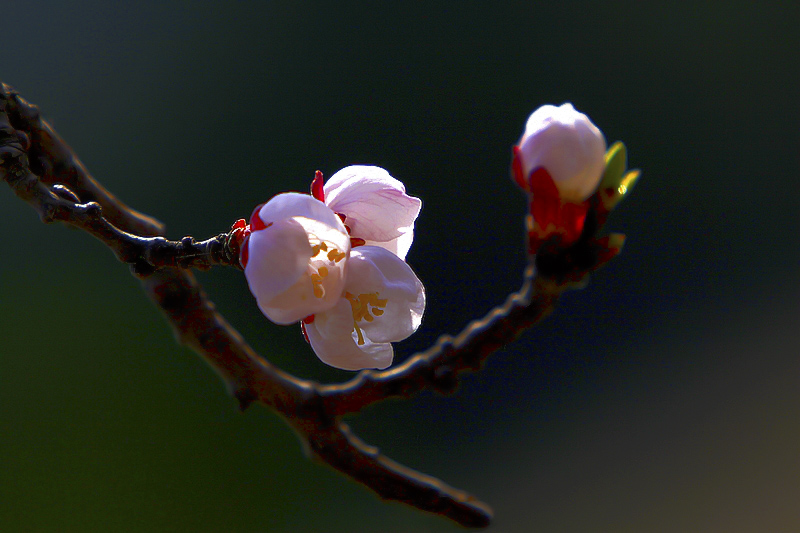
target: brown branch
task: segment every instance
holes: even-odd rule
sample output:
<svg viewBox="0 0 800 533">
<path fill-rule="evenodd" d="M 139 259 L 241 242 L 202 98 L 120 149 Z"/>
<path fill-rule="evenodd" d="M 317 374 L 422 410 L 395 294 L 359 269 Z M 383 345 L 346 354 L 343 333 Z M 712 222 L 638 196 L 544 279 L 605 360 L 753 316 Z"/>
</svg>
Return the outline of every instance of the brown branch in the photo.
<svg viewBox="0 0 800 533">
<path fill-rule="evenodd" d="M 104 208 L 106 218 L 117 227 L 138 235 L 147 236 L 164 235 L 164 227 L 162 223 L 127 206 L 108 191 L 92 177 L 71 149 L 46 121 L 42 119 L 38 108 L 24 100 L 14 89 L 6 84 L 2 84 L 3 99 L 8 107 L 7 118 L 14 129 L 28 136 L 31 147 L 27 150 L 31 168 L 44 184 L 63 184 L 76 193 L 85 202 L 96 202 Z"/>
<path fill-rule="evenodd" d="M 103 208 L 96 202 L 82 204 L 71 190 L 61 185 L 47 186 L 21 162 L 9 166 L 10 175 L 6 180 L 19 197 L 33 206 L 44 223 L 60 221 L 83 230 L 97 238 L 112 250 L 120 261 L 132 265 L 135 271 L 141 275 L 161 267 L 173 267 L 207 269 L 218 265 L 240 267 L 237 250 L 231 246 L 231 235 L 225 233 L 198 243 L 191 237 L 185 237 L 180 241 L 170 241 L 162 237 L 141 237 L 122 231 L 110 223 L 103 215 Z"/>
<path fill-rule="evenodd" d="M 533 257 L 525 272 L 523 288 L 481 320 L 472 322 L 456 337 L 442 336 L 434 346 L 394 368 L 381 372 L 364 370 L 348 383 L 324 386 L 289 375 L 257 355 L 216 310 L 188 268 L 208 268 L 215 265 L 238 266 L 238 253 L 228 232 L 199 243 L 188 237 L 180 241 L 165 240 L 161 223 L 128 208 L 92 178 L 75 155 L 46 121 L 42 120 L 36 107 L 26 102 L 4 83 L 0 95 L 0 174 L 18 196 L 31 205 L 45 222 L 60 221 L 84 230 L 105 243 L 121 261 L 132 265 L 146 292 L 168 318 L 179 341 L 195 350 L 220 375 L 242 409 L 258 401 L 282 415 L 298 434 L 310 454 L 376 492 L 382 498 L 399 501 L 447 517 L 466 527 L 486 527 L 491 519 L 491 509 L 473 497 L 438 480 L 393 462 L 353 435 L 341 417 L 360 411 L 363 407 L 390 397 L 409 397 L 428 387 L 443 393 L 453 393 L 463 372 L 479 370 L 490 354 L 515 339 L 521 332 L 550 314 L 559 295 L 609 259 L 595 238 L 596 227 L 570 249 L 541 253 L 535 263 L 547 276 L 536 276 Z"/>
<path fill-rule="evenodd" d="M 346 424 L 340 424 L 329 431 L 316 431 L 309 435 L 307 446 L 312 454 L 337 470 L 372 488 L 383 498 L 397 500 L 423 510 L 445 516 L 466 527 L 488 527 L 493 512 L 488 506 L 467 493 L 448 486 L 438 479 L 415 471 L 403 466 L 380 454 L 377 448 L 368 445 L 352 434 Z"/>
</svg>

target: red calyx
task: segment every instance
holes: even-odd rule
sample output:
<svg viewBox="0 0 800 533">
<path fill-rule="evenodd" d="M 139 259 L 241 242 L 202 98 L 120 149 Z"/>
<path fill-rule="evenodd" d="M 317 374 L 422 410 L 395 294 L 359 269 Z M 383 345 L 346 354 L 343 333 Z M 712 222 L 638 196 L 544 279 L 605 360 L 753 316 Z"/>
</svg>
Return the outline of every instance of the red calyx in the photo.
<svg viewBox="0 0 800 533">
<path fill-rule="evenodd" d="M 312 197 L 313 197 L 321 202 L 324 202 L 324 188 L 323 190 L 324 180 L 323 175 L 321 171 L 317 170 L 311 184 L 311 193 Z"/>
<path fill-rule="evenodd" d="M 539 243 L 544 241 L 554 234 L 562 235 L 563 244 L 569 244 L 576 241 L 580 236 L 583 230 L 588 210 L 589 204 L 585 201 L 579 204 L 562 201 L 560 194 L 549 172 L 543 166 L 532 171 L 527 181 L 530 200 L 530 213 L 533 218 L 534 222 L 530 237 L 530 243 L 531 253 L 535 253 Z"/>
<path fill-rule="evenodd" d="M 245 236 L 245 237 L 243 242 L 240 247 L 240 263 L 243 268 L 246 268 L 249 258 L 249 234 Z"/>
<path fill-rule="evenodd" d="M 520 149 L 517 145 L 513 147 L 512 168 L 512 175 L 517 185 L 528 193 L 530 190 L 526 176 L 524 176 L 520 153 Z"/>
<path fill-rule="evenodd" d="M 260 209 L 265 205 L 262 203 L 257 206 L 252 213 L 250 218 L 250 222 L 251 232 L 258 231 L 266 228 L 266 225 L 260 217 L 259 214 Z"/>
<path fill-rule="evenodd" d="M 250 235 L 251 231 L 249 226 L 244 219 L 239 219 L 232 225 L 231 230 L 231 235 L 235 243 L 240 247 L 246 237 Z"/>
<path fill-rule="evenodd" d="M 351 229 L 345 222 L 347 218 L 345 214 L 337 212 L 335 214 L 339 217 L 343 224 L 349 236 L 350 233 L 351 235 Z"/>
<path fill-rule="evenodd" d="M 248 238 L 251 232 L 250 227 L 244 219 L 239 219 L 231 226 L 231 230 L 228 237 L 227 244 L 234 253 L 238 251 L 240 260 L 240 264 L 244 267 L 246 266 L 248 256 L 247 245 Z"/>
</svg>

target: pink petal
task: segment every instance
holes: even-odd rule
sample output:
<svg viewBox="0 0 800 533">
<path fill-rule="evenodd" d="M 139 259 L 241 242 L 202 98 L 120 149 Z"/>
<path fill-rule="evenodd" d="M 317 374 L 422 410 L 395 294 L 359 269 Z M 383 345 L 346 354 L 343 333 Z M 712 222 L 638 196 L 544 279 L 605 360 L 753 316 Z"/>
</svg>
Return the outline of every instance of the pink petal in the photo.
<svg viewBox="0 0 800 533">
<path fill-rule="evenodd" d="M 352 251 L 348 268 L 348 278 L 345 284 L 345 292 L 357 297 L 358 295 L 376 293 L 378 298 L 386 301 L 386 305 L 380 308 L 380 316 L 375 316 L 372 321 L 359 321 L 358 324 L 366 338 L 373 342 L 396 342 L 407 338 L 420 326 L 425 307 L 425 294 L 424 287 L 413 271 L 405 262 L 383 248 L 372 246 L 363 246 Z"/>
<path fill-rule="evenodd" d="M 406 237 L 401 246 L 392 245 L 404 257 L 413 238 L 413 227 L 421 207 L 421 200 L 406 194 L 404 185 L 382 168 L 373 166 L 350 166 L 337 172 L 325 183 L 324 192 L 327 206 L 335 212 L 344 214 L 353 237 L 358 237 L 382 247 L 400 237 Z"/>
<path fill-rule="evenodd" d="M 391 365 L 393 358 L 393 349 L 390 343 L 377 343 L 367 342 L 359 347 L 353 335 L 353 318 L 350 304 L 347 300 L 341 299 L 337 306 L 327 312 L 316 315 L 313 322 L 305 325 L 306 334 L 313 349 L 321 361 L 331 366 L 346 370 L 360 370 L 369 368 L 384 369 Z"/>
<path fill-rule="evenodd" d="M 346 232 L 341 220 L 328 206 L 306 194 L 296 193 L 282 193 L 274 197 L 256 212 L 265 225 L 283 219 L 294 217 L 303 217 L 321 222 L 327 226 L 339 229 L 343 232 Z"/>
<path fill-rule="evenodd" d="M 520 158 L 523 178 L 527 177 L 536 167 L 544 167 L 550 173 L 564 200 L 571 202 L 581 202 L 594 192 L 602 176 L 605 166 L 605 156 L 606 144 L 604 136 L 585 114 L 579 113 L 571 104 L 567 103 L 559 107 L 548 105 L 540 107 L 528 119 L 525 130 L 518 144 L 519 150 L 514 154 Z"/>
<path fill-rule="evenodd" d="M 251 291 L 268 318 L 279 323 L 287 323 L 265 311 L 263 306 L 294 285 L 306 274 L 309 261 L 312 256 L 312 249 L 306 232 L 301 224 L 290 218 L 274 222 L 268 229 L 253 232 L 248 239 L 248 251 L 249 259 L 245 268 L 245 275 Z"/>
</svg>

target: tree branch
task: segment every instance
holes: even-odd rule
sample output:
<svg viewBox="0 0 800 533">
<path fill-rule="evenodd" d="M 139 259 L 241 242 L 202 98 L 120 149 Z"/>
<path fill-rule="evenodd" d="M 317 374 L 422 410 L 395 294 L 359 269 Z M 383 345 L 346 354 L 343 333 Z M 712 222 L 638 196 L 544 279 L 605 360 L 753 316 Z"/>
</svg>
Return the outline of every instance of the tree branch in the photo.
<svg viewBox="0 0 800 533">
<path fill-rule="evenodd" d="M 447 517 L 466 527 L 486 527 L 491 519 L 491 509 L 468 494 L 390 460 L 353 435 L 341 417 L 359 412 L 363 407 L 390 397 L 409 397 L 427 388 L 452 394 L 464 372 L 479 370 L 489 355 L 547 316 L 563 291 L 584 282 L 587 275 L 612 257 L 606 242 L 595 237 L 597 226 L 566 250 L 555 248 L 530 258 L 522 288 L 482 319 L 472 322 L 456 337 L 442 336 L 435 345 L 394 368 L 383 371 L 362 371 L 346 384 L 322 385 L 292 376 L 260 357 L 218 312 L 188 268 L 207 268 L 218 265 L 238 267 L 238 249 L 231 231 L 198 243 L 188 236 L 180 241 L 165 240 L 163 224 L 126 206 L 92 178 L 77 157 L 46 121 L 42 120 L 37 109 L 4 83 L 0 92 L 0 174 L 19 198 L 31 205 L 45 222 L 60 221 L 86 231 L 107 245 L 122 262 L 130 264 L 146 292 L 168 319 L 179 341 L 196 351 L 221 377 L 242 409 L 257 401 L 279 413 L 294 428 L 309 454 L 373 490 L 382 498 L 401 501 L 417 508 Z"/>
<path fill-rule="evenodd" d="M 46 184 L 62 183 L 73 191 L 85 202 L 96 202 L 105 208 L 105 217 L 114 225 L 135 234 L 145 236 L 164 235 L 164 227 L 162 223 L 127 206 L 108 191 L 93 178 L 71 149 L 46 121 L 41 118 L 38 107 L 32 105 L 19 96 L 17 92 L 6 84 L 2 85 L 4 105 L 8 107 L 8 118 L 13 128 L 29 137 L 30 147 L 25 146 L 32 171 Z"/>
</svg>

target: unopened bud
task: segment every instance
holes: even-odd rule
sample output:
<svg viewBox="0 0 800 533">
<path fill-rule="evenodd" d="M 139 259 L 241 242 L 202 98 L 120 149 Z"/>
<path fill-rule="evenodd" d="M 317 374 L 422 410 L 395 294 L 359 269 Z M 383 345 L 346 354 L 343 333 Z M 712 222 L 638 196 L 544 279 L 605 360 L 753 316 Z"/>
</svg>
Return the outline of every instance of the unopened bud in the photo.
<svg viewBox="0 0 800 533">
<path fill-rule="evenodd" d="M 585 114 L 580 113 L 568 102 L 559 107 L 548 105 L 540 107 L 528 119 L 525 130 L 517 146 L 516 154 L 519 159 L 517 169 L 522 172 L 522 176 L 515 176 L 518 182 L 526 183 L 532 171 L 544 167 L 551 176 L 563 202 L 580 203 L 587 199 L 596 189 L 604 171 L 606 144 L 603 134 L 589 119 Z"/>
</svg>

